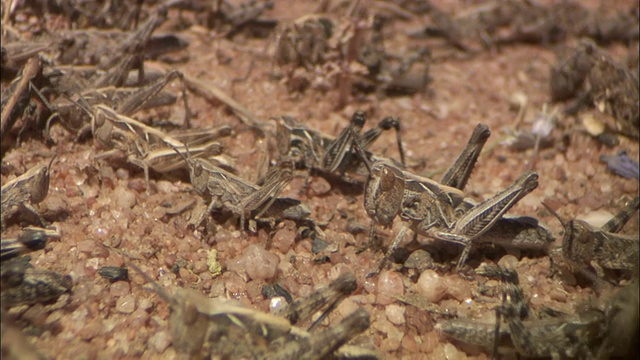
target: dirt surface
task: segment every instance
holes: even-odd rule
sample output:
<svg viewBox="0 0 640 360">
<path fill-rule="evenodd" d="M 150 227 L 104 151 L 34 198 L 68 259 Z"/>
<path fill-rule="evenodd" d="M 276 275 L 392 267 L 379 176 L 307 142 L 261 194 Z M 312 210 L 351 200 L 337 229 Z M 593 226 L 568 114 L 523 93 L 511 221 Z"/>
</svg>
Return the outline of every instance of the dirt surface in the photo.
<svg viewBox="0 0 640 360">
<path fill-rule="evenodd" d="M 50 129 L 55 145 L 47 144 L 35 130 L 3 153 L 3 185 L 33 166 L 48 163 L 55 154 L 48 197 L 37 206 L 44 218 L 59 230 L 62 238 L 48 242 L 45 249 L 31 253 L 33 266 L 72 276 L 73 290 L 54 303 L 8 308 L 4 314 L 21 332 L 16 335 L 47 359 L 177 358 L 168 325 L 169 306 L 157 295 L 144 289 L 147 280 L 129 268 L 130 281 L 109 282 L 97 273 L 98 268 L 133 262 L 171 294 L 178 288 L 192 288 L 209 297 L 227 297 L 266 312 L 271 302 L 260 293 L 264 284 L 280 284 L 297 300 L 348 271 L 355 273 L 359 288 L 332 313 L 323 325 L 335 324 L 356 308 L 364 308 L 371 316 L 371 327 L 352 343 L 376 350 L 385 358 L 481 359 L 490 357 L 490 350 L 466 346 L 437 333 L 433 326 L 444 317 L 388 297 L 417 294 L 420 271 L 395 264 L 374 278 L 365 277 L 378 265 L 384 250 L 375 247 L 357 252 L 368 240 L 369 219 L 364 209 L 362 190 L 312 174 L 305 189 L 305 176 L 296 177 L 281 194 L 306 203 L 331 244 L 320 254 L 312 253 L 312 240 L 298 237 L 295 223 L 286 220 L 273 227 L 260 225 L 256 234 L 239 228 L 238 218 L 215 215 L 207 226 L 189 227 L 189 208 L 175 215 L 168 211 L 197 198 L 186 173 L 165 174 L 151 173 L 150 192 L 145 191 L 144 172 L 122 158 L 97 159 L 102 150 L 91 140 L 75 141 L 75 136 L 57 123 Z M 453 48 L 441 38 L 411 39 L 405 34 L 423 27 L 430 17 L 416 14 L 411 20 L 395 20 L 384 28 L 387 51 L 402 54 L 419 47 L 431 48 L 429 75 L 432 80 L 424 91 L 402 96 L 356 93 L 343 109 L 336 109 L 340 94 L 333 86 L 289 92 L 287 73 L 272 60 L 273 36 L 262 40 L 241 33 L 230 39 L 197 24 L 177 32 L 191 43 L 187 48 L 169 55 L 172 62 L 147 61 L 148 68 L 177 69 L 190 76 L 211 82 L 267 123 L 272 116 L 291 115 L 311 128 L 336 136 L 357 109 L 367 112 L 366 130 L 388 115 L 400 117 L 409 171 L 429 176 L 445 170 L 460 152 L 477 122 L 487 124 L 493 132 L 464 192 L 479 201 L 504 189 L 530 165 L 533 150 L 516 151 L 504 144 L 514 130 L 518 99 L 527 98 L 529 113 L 518 127 L 530 130 L 534 115 L 549 101 L 549 73 L 559 47 L 578 44 L 575 37 L 550 45 L 515 43 L 469 55 Z M 541 204 L 543 200 L 565 218 L 587 217 L 600 225 L 638 194 L 638 180 L 615 176 L 599 158 L 626 149 L 630 158 L 638 160 L 638 141 L 620 135 L 618 144 L 609 149 L 585 131 L 580 117 L 600 113 L 592 107 L 574 116 L 561 116 L 552 134 L 552 146 L 540 150 L 535 166 L 540 178 L 538 188 L 517 204 L 509 213 L 534 216 L 549 226 L 559 246 L 563 227 Z M 522 287 L 535 310 L 547 307 L 571 313 L 582 304 L 609 296 L 609 288 L 598 294 L 588 283 L 578 282 L 566 271 L 552 275 L 548 256 L 535 256 L 526 252 L 472 251 L 465 275 L 484 261 L 511 263 L 519 273 Z M 189 91 L 193 127 L 200 128 L 229 124 L 234 134 L 225 140 L 225 152 L 234 159 L 239 176 L 255 181 L 266 142 L 221 102 L 212 102 Z M 435 272 L 445 287 L 441 295 L 426 296 L 439 310 L 454 312 L 460 317 L 490 321 L 498 298 L 481 295 L 479 286 L 485 282 L 480 276 L 461 276 L 449 268 Z M 183 125 L 184 108 L 178 103 L 134 115 L 148 124 Z M 286 22 L 312 12 L 316 5 L 313 1 L 278 2 L 264 16 Z M 397 159 L 394 136 L 385 132 L 370 151 Z M 622 64 L 637 47 L 637 38 L 630 47 L 617 41 L 603 47 Z M 36 20 L 32 12 L 19 9 L 13 26 L 27 36 Z M 170 9 L 168 19 L 157 32 L 174 32 L 180 25 L 178 10 Z M 398 218 L 391 229 L 378 229 L 385 249 L 402 226 Z M 3 230 L 3 238 L 16 234 L 26 223 L 14 217 Z M 208 267 L 213 249 L 225 271 L 215 277 Z M 441 2 L 442 10 L 453 13 L 468 9 L 466 3 Z M 634 2 L 606 2 L 612 11 L 630 8 Z M 60 15 L 46 15 L 46 22 L 64 28 Z M 638 220 L 635 216 L 622 232 L 638 233 Z M 180 94 L 180 83 L 174 80 L 169 91 Z M 597 1 L 583 5 L 597 10 Z M 187 22 L 193 14 L 185 11 Z M 362 231 L 346 231 L 360 226 Z"/>
</svg>

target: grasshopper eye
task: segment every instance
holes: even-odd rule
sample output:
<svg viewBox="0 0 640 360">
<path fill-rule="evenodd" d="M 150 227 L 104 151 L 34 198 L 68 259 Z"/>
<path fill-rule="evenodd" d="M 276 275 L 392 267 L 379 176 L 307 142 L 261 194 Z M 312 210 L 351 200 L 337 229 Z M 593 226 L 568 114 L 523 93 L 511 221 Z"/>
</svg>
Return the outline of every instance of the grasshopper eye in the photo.
<svg viewBox="0 0 640 360">
<path fill-rule="evenodd" d="M 104 125 L 106 121 L 105 118 L 104 113 L 103 115 L 100 111 L 95 117 L 95 126 L 98 128 Z"/>
<path fill-rule="evenodd" d="M 381 175 L 381 179 L 380 184 L 382 191 L 387 191 L 391 190 L 394 186 L 396 180 L 394 174 L 388 169 L 386 168 L 382 170 Z"/>
<path fill-rule="evenodd" d="M 196 164 L 193 169 L 195 176 L 199 176 L 201 175 L 203 170 L 201 165 L 200 164 Z"/>
</svg>

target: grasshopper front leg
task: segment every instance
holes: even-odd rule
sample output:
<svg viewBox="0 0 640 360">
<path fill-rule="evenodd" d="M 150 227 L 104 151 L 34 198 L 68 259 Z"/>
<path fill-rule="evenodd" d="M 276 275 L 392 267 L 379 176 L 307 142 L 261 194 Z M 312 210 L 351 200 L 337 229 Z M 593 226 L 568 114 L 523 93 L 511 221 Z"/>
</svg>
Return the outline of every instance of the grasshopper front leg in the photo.
<svg viewBox="0 0 640 360">
<path fill-rule="evenodd" d="M 508 188 L 489 199 L 475 206 L 460 216 L 453 227 L 448 231 L 433 227 L 426 232 L 437 239 L 463 244 L 464 248 L 457 265 L 457 270 L 461 269 L 467 258 L 474 240 L 487 231 L 515 204 L 538 186 L 538 174 L 531 170 L 526 172 L 511 185 Z"/>
</svg>

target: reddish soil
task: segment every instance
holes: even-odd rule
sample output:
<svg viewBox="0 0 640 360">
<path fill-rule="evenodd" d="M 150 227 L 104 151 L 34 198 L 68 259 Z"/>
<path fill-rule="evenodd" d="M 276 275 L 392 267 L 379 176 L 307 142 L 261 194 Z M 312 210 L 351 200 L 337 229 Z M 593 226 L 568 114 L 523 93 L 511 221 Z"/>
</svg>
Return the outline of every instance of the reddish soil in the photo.
<svg viewBox="0 0 640 360">
<path fill-rule="evenodd" d="M 325 285 L 345 271 L 355 272 L 359 287 L 325 322 L 333 325 L 355 308 L 365 308 L 371 315 L 371 328 L 353 342 L 376 350 L 386 358 L 429 358 L 438 359 L 489 358 L 488 351 L 466 347 L 435 332 L 434 325 L 443 318 L 385 296 L 388 292 L 413 294 L 419 274 L 413 269 L 390 270 L 372 278 L 366 278 L 383 255 L 378 249 L 356 253 L 357 246 L 367 241 L 367 231 L 353 234 L 346 230 L 349 223 L 368 227 L 369 221 L 363 207 L 363 195 L 313 175 L 305 192 L 303 176 L 295 179 L 282 194 L 304 201 L 312 211 L 312 217 L 321 223 L 330 245 L 326 263 L 315 263 L 309 238 L 289 242 L 296 231 L 294 223 L 284 221 L 272 229 L 261 226 L 256 234 L 240 229 L 236 218 L 195 229 L 187 225 L 188 210 L 176 215 L 166 214 L 167 208 L 197 197 L 185 175 L 169 177 L 152 172 L 150 193 L 145 192 L 143 171 L 123 160 L 94 159 L 100 151 L 92 140 L 81 142 L 59 125 L 53 125 L 52 136 L 57 145 L 49 146 L 38 136 L 26 136 L 24 142 L 4 153 L 3 165 L 10 164 L 13 171 L 1 174 L 3 184 L 36 165 L 46 163 L 55 154 L 48 197 L 37 207 L 63 236 L 32 255 L 32 265 L 72 276 L 74 285 L 72 293 L 62 296 L 57 303 L 10 309 L 9 313 L 28 343 L 46 358 L 124 359 L 129 358 L 176 358 L 168 326 L 169 306 L 158 296 L 143 287 L 148 281 L 130 268 L 130 281 L 110 283 L 97 274 L 97 268 L 109 265 L 120 266 L 131 260 L 171 294 L 178 288 L 192 288 L 210 297 L 225 296 L 266 312 L 270 302 L 260 293 L 264 283 L 280 283 L 296 299 L 308 295 L 315 287 Z M 530 112 L 519 128 L 530 129 L 533 114 L 549 101 L 549 69 L 556 61 L 555 46 L 515 44 L 465 57 L 447 49 L 442 39 L 410 40 L 404 33 L 419 28 L 426 19 L 420 16 L 411 21 L 394 21 L 387 30 L 390 35 L 385 43 L 391 51 L 401 52 L 411 46 L 434 46 L 434 60 L 430 65 L 431 82 L 426 91 L 406 96 L 382 97 L 372 94 L 351 99 L 345 109 L 335 110 L 338 91 L 309 88 L 300 93 L 289 92 L 284 81 L 271 76 L 277 68 L 266 50 L 271 39 L 255 39 L 237 35 L 232 42 L 196 25 L 179 33 L 191 42 L 188 48 L 171 56 L 180 61 L 172 64 L 148 62 L 150 67 L 173 68 L 216 85 L 263 120 L 280 115 L 292 115 L 309 127 L 337 135 L 355 110 L 366 111 L 370 120 L 365 129 L 389 114 L 402 119 L 402 135 L 410 170 L 421 175 L 445 170 L 463 147 L 476 123 L 487 123 L 493 132 L 465 191 L 476 200 L 486 199 L 507 186 L 525 170 L 533 150 L 515 151 L 501 143 L 513 129 L 517 112 L 510 104 L 516 95 L 527 96 Z M 638 160 L 638 142 L 621 136 L 619 145 L 609 149 L 583 131 L 579 117 L 562 117 L 553 133 L 554 145 L 541 151 L 535 166 L 540 176 L 539 187 L 515 206 L 509 213 L 533 215 L 549 226 L 560 244 L 562 227 L 540 203 L 546 201 L 564 217 L 608 218 L 638 194 L 638 181 L 613 175 L 598 158 L 625 148 L 631 158 Z M 528 257 L 515 252 L 502 261 L 513 261 L 525 292 L 534 308 L 545 306 L 568 312 L 600 296 L 590 286 L 577 285 L 571 275 L 551 275 L 548 256 Z M 225 141 L 227 153 L 235 159 L 239 176 L 255 180 L 262 141 L 222 103 L 213 103 L 191 93 L 189 99 L 194 114 L 193 127 L 232 126 L 235 133 Z M 448 287 L 434 305 L 464 317 L 489 321 L 497 299 L 480 296 L 478 288 L 483 279 L 469 280 L 451 271 L 439 273 Z M 276 275 L 247 275 L 245 248 L 254 244 L 276 257 Z M 292 1 L 293 7 L 280 2 L 266 16 L 287 21 L 311 12 L 315 5 L 313 1 Z M 146 122 L 168 121 L 181 126 L 183 111 L 180 100 L 174 107 L 151 110 L 135 117 Z M 384 133 L 371 151 L 396 158 L 395 137 Z M 214 248 L 225 271 L 214 278 L 207 266 L 207 257 Z M 629 50 L 618 43 L 605 48 L 617 59 L 624 62 Z M 392 229 L 380 229 L 386 247 L 401 227 L 397 219 Z M 169 31 L 178 23 L 178 13 L 171 9 L 168 20 L 158 32 Z M 474 252 L 468 264 L 471 269 L 485 260 L 483 253 Z M 3 237 L 17 233 L 22 226 L 14 222 L 3 232 Z M 635 217 L 623 232 L 638 233 L 638 221 Z M 459 11 L 465 5 L 442 5 L 446 11 Z M 623 9 L 631 3 L 619 1 L 610 7 Z M 578 39 L 571 39 L 561 45 L 574 45 Z M 179 95 L 179 82 L 172 89 Z M 594 108 L 581 113 L 598 113 Z"/>
</svg>

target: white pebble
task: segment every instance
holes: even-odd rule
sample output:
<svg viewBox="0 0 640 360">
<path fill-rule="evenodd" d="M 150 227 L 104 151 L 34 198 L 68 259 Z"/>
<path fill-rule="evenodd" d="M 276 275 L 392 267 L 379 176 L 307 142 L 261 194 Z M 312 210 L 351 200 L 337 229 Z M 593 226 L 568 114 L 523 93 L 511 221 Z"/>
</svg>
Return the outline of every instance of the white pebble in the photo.
<svg viewBox="0 0 640 360">
<path fill-rule="evenodd" d="M 393 295 L 398 296 L 402 296 L 404 293 L 404 286 L 402 278 L 399 273 L 392 271 L 383 271 L 380 275 L 378 280 L 377 287 L 377 303 L 383 305 L 387 305 L 395 301 Z"/>
<path fill-rule="evenodd" d="M 283 308 L 287 306 L 287 303 L 284 297 L 280 296 L 277 296 L 272 298 L 271 297 L 270 302 L 269 309 L 271 313 L 274 313 Z"/>
<path fill-rule="evenodd" d="M 159 193 L 168 193 L 176 191 L 176 187 L 170 182 L 165 180 L 160 180 L 156 182 L 157 189 Z"/>
<path fill-rule="evenodd" d="M 403 306 L 396 304 L 391 304 L 385 307 L 385 313 L 388 320 L 392 323 L 396 325 L 401 325 L 405 323 L 405 315 L 404 317 L 405 310 Z"/>
<path fill-rule="evenodd" d="M 119 312 L 123 313 L 128 314 L 132 313 L 135 309 L 135 298 L 131 295 L 127 295 L 117 299 L 116 304 L 116 310 Z"/>
<path fill-rule="evenodd" d="M 450 343 L 446 343 L 443 349 L 444 355 L 447 360 L 463 360 L 467 358 L 467 356 L 462 352 L 458 351 L 458 350 L 455 346 Z"/>
<path fill-rule="evenodd" d="M 425 270 L 420 276 L 417 283 L 417 288 L 418 292 L 424 296 L 426 300 L 432 303 L 436 303 L 440 301 L 444 296 L 446 292 L 446 287 L 442 279 L 435 271 L 431 270 Z"/>
<path fill-rule="evenodd" d="M 279 261 L 279 257 L 275 255 L 255 244 L 252 244 L 247 247 L 244 252 L 240 261 L 249 277 L 253 280 L 266 280 L 274 278 L 276 274 Z"/>
<path fill-rule="evenodd" d="M 113 197 L 114 197 L 118 207 L 126 209 L 132 208 L 136 202 L 136 198 L 134 193 L 126 188 L 119 185 L 114 191 Z"/>
</svg>

